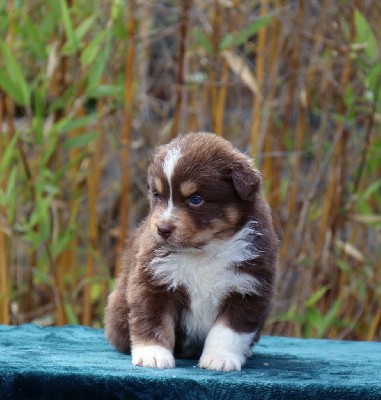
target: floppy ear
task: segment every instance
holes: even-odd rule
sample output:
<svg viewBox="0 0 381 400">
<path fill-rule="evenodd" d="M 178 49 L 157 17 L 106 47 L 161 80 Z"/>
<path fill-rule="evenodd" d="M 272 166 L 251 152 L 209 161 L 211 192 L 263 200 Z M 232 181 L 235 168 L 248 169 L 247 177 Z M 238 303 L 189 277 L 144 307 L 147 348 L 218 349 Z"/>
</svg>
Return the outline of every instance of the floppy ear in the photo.
<svg viewBox="0 0 381 400">
<path fill-rule="evenodd" d="M 261 186 L 262 180 L 261 173 L 257 170 L 252 169 L 249 164 L 244 163 L 233 167 L 231 173 L 232 178 L 234 186 L 240 198 L 247 201 L 254 201 L 256 193 L 257 193 Z"/>
</svg>

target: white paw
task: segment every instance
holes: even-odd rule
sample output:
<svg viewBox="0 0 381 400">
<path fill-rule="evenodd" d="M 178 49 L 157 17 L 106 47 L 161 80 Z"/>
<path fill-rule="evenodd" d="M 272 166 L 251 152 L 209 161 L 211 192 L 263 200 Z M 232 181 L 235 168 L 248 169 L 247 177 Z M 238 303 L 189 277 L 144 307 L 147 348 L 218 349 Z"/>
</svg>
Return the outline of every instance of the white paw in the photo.
<svg viewBox="0 0 381 400">
<path fill-rule="evenodd" d="M 240 355 L 229 353 L 209 354 L 207 353 L 202 355 L 199 362 L 199 366 L 202 368 L 219 371 L 240 371 L 245 359 Z"/>
<path fill-rule="evenodd" d="M 139 366 L 163 369 L 168 368 L 175 368 L 175 360 L 171 352 L 167 349 L 163 347 L 156 345 L 149 345 L 147 346 L 137 346 L 132 348 L 132 365 Z"/>
</svg>

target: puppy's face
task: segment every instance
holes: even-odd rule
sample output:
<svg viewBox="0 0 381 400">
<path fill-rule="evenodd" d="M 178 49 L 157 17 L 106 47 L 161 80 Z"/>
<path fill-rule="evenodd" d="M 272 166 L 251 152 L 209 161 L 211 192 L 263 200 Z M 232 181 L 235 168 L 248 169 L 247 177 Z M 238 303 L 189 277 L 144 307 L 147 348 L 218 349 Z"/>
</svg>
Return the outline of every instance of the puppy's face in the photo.
<svg viewBox="0 0 381 400">
<path fill-rule="evenodd" d="M 229 142 L 212 134 L 196 133 L 177 138 L 168 144 L 159 148 L 149 169 L 148 175 L 149 193 L 151 209 L 149 220 L 151 231 L 158 243 L 172 247 L 198 248 L 208 243 L 214 239 L 223 239 L 231 236 L 245 223 L 255 201 L 256 193 L 260 187 L 261 179 L 258 171 L 252 169 L 248 158 L 233 148 Z"/>
</svg>

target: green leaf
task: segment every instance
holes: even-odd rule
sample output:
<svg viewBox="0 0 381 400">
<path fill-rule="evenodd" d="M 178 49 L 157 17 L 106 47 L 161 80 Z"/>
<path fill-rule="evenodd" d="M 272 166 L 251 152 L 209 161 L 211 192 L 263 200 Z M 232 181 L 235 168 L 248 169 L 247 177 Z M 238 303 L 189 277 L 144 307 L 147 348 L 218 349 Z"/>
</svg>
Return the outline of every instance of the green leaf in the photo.
<svg viewBox="0 0 381 400">
<path fill-rule="evenodd" d="M 56 171 L 55 177 L 57 182 L 61 180 L 62 179 L 64 179 L 67 174 L 73 167 L 74 166 L 80 163 L 88 154 L 87 152 L 80 152 L 77 156 L 70 160 L 70 162 L 64 164 L 64 166 Z"/>
<path fill-rule="evenodd" d="M 19 133 L 16 133 L 11 139 L 10 141 L 5 148 L 5 150 L 0 160 L 0 181 L 4 176 L 5 172 L 10 168 L 11 163 L 16 156 L 16 147 L 17 141 L 19 137 Z"/>
<path fill-rule="evenodd" d="M 56 242 L 52 243 L 51 248 L 53 257 L 57 257 L 58 256 L 66 249 L 73 238 L 75 233 L 75 230 L 69 228 L 64 231 L 58 238 Z"/>
<path fill-rule="evenodd" d="M 42 155 L 39 159 L 39 167 L 41 170 L 45 166 L 52 155 L 55 151 L 57 147 L 58 143 L 58 129 L 57 125 L 55 125 L 49 130 L 48 135 L 48 137 L 46 141 L 46 145 L 44 151 Z"/>
<path fill-rule="evenodd" d="M 337 259 L 337 265 L 340 270 L 346 273 L 347 273 L 351 272 L 351 268 L 349 264 L 349 263 L 344 260 L 339 259 L 338 261 Z"/>
<path fill-rule="evenodd" d="M 40 246 L 43 241 L 42 237 L 41 239 L 41 234 L 32 230 L 28 230 L 23 234 L 22 235 L 22 239 L 30 244 L 30 246 L 31 250 L 35 250 Z"/>
<path fill-rule="evenodd" d="M 78 325 L 79 323 L 78 318 L 77 318 L 73 309 L 66 299 L 64 302 L 64 307 L 66 315 L 68 319 L 68 323 L 72 325 Z"/>
<path fill-rule="evenodd" d="M 305 320 L 304 331 L 303 335 L 308 338 L 313 336 L 312 335 L 313 329 L 318 327 L 320 324 L 322 320 L 322 316 L 318 310 L 313 308 L 311 308 L 307 310 L 307 314 Z"/>
<path fill-rule="evenodd" d="M 89 30 L 94 22 L 96 18 L 96 16 L 94 15 L 92 15 L 82 21 L 75 30 L 75 37 L 79 43 Z"/>
<path fill-rule="evenodd" d="M 98 132 L 87 132 L 77 136 L 66 139 L 63 145 L 65 149 L 69 149 L 80 148 L 87 146 L 88 144 L 93 142 L 99 137 L 100 133 Z"/>
<path fill-rule="evenodd" d="M 90 291 L 90 295 L 92 302 L 94 302 L 98 301 L 101 297 L 102 292 L 101 291 L 101 285 L 98 283 L 94 283 L 91 287 Z"/>
<path fill-rule="evenodd" d="M 329 288 L 328 286 L 323 286 L 311 295 L 305 303 L 306 307 L 312 307 L 322 298 Z"/>
<path fill-rule="evenodd" d="M 235 33 L 230 33 L 225 36 L 221 41 L 218 48 L 222 51 L 226 50 L 234 46 L 238 46 L 243 44 L 251 37 L 257 34 L 260 29 L 270 24 L 272 20 L 272 16 L 268 15 L 264 15 L 255 20 L 251 25 L 239 32 Z"/>
<path fill-rule="evenodd" d="M 0 32 L 6 32 L 8 28 L 9 24 L 9 19 L 8 15 L 0 15 Z"/>
<path fill-rule="evenodd" d="M 76 38 L 72 23 L 68 6 L 66 0 L 59 0 L 61 13 L 62 18 L 64 27 L 67 40 L 67 42 L 65 45 L 65 54 L 72 54 L 76 51 L 78 50 L 78 42 Z"/>
<path fill-rule="evenodd" d="M 374 58 L 376 54 L 378 46 L 377 45 L 377 41 L 373 32 L 368 22 L 363 14 L 356 8 L 354 16 L 355 25 L 358 38 L 357 43 L 362 43 L 366 44 L 365 53 L 370 59 Z"/>
<path fill-rule="evenodd" d="M 41 36 L 41 32 L 27 15 L 24 22 L 22 26 L 28 44 L 30 48 L 33 52 L 36 57 L 43 60 L 46 60 L 47 56 L 46 46 Z"/>
<path fill-rule="evenodd" d="M 88 82 L 86 90 L 86 93 L 90 93 L 97 86 L 98 86 L 110 54 L 110 40 L 107 40 L 105 45 L 94 62 L 91 68 L 90 72 L 88 76 Z"/>
<path fill-rule="evenodd" d="M 85 48 L 81 55 L 81 62 L 83 66 L 86 66 L 92 63 L 96 57 L 99 52 L 99 49 L 101 45 L 105 38 L 106 32 L 107 31 L 103 31 L 99 33 L 92 39 L 92 40 Z"/>
<path fill-rule="evenodd" d="M 122 86 L 116 85 L 97 85 L 99 86 L 95 86 L 92 90 L 89 90 L 89 94 L 88 92 L 89 97 L 93 97 L 96 98 L 106 96 L 114 96 L 118 97 L 122 96 L 124 92 L 124 88 Z"/>
<path fill-rule="evenodd" d="M 333 326 L 336 316 L 340 310 L 342 306 L 344 300 L 342 296 L 336 300 L 334 304 L 326 315 L 323 316 L 317 327 L 317 337 L 319 338 L 323 337 L 323 336 L 331 326 Z"/>
<path fill-rule="evenodd" d="M 30 99 L 30 90 L 20 66 L 15 58 L 7 46 L 4 41 L 0 40 L 0 47 L 1 53 L 4 57 L 5 67 L 7 74 L 4 74 L 4 70 L 0 76 L 0 84 L 4 89 L 18 104 L 25 105 L 29 105 Z M 7 79 L 12 82 L 6 82 Z"/>
<path fill-rule="evenodd" d="M 6 208 L 8 222 L 11 223 L 13 222 L 16 214 L 17 197 L 17 190 L 16 186 L 17 182 L 18 169 L 17 165 L 12 168 L 7 181 L 5 195 L 5 204 L 2 205 Z"/>
<path fill-rule="evenodd" d="M 378 192 L 381 187 L 381 179 L 378 180 L 370 184 L 364 191 L 362 195 L 363 200 L 369 200 L 372 196 L 373 194 Z"/>
<path fill-rule="evenodd" d="M 24 101 L 23 94 L 19 87 L 15 84 L 13 82 L 7 75 L 5 71 L 1 70 L 0 71 L 0 86 L 17 104 L 22 105 L 24 104 Z"/>
<path fill-rule="evenodd" d="M 74 130 L 86 127 L 91 124 L 95 122 L 95 121 L 98 117 L 98 114 L 94 113 L 92 114 L 86 115 L 86 116 L 74 119 L 67 119 L 61 120 L 58 128 L 59 132 L 64 133 L 70 132 Z"/>
<path fill-rule="evenodd" d="M 192 35 L 194 40 L 195 45 L 203 48 L 208 54 L 212 53 L 213 48 L 212 44 L 210 40 L 204 32 L 200 29 L 196 28 L 192 31 Z"/>
</svg>

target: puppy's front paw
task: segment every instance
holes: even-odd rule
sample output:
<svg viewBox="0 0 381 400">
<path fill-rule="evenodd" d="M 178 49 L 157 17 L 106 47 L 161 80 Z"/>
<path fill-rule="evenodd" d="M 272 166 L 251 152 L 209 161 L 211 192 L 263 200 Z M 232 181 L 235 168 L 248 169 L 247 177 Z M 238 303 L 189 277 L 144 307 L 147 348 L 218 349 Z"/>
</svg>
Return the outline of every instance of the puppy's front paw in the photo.
<svg viewBox="0 0 381 400">
<path fill-rule="evenodd" d="M 156 345 L 149 345 L 147 346 L 139 346 L 133 347 L 132 352 L 132 365 L 139 366 L 163 369 L 168 368 L 175 368 L 175 360 L 171 352 L 167 349 L 163 347 Z"/>
<path fill-rule="evenodd" d="M 226 353 L 220 352 L 222 353 L 210 354 L 203 354 L 199 361 L 199 365 L 201 368 L 219 371 L 240 371 L 242 366 L 245 361 L 242 356 L 232 353 Z"/>
</svg>

